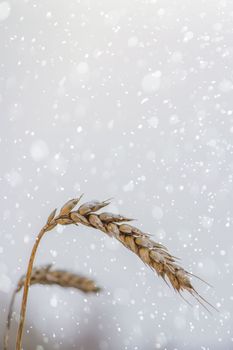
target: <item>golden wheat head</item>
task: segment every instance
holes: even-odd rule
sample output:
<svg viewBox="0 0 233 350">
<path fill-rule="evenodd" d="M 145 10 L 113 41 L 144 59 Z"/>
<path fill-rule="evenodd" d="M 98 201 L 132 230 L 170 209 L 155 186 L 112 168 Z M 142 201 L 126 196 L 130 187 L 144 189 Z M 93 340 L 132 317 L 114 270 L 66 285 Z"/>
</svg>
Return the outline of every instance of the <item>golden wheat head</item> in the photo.
<svg viewBox="0 0 233 350">
<path fill-rule="evenodd" d="M 194 288 L 189 277 L 193 275 L 177 264 L 177 258 L 170 254 L 165 246 L 162 245 L 153 241 L 150 234 L 143 232 L 137 228 L 127 223 L 125 223 L 134 220 L 125 216 L 107 212 L 98 213 L 96 212 L 110 204 L 110 200 L 100 201 L 93 201 L 82 204 L 77 210 L 73 210 L 80 200 L 82 196 L 81 197 L 69 200 L 61 209 L 57 217 L 55 217 L 56 213 L 55 209 L 50 215 L 47 222 L 47 231 L 59 224 L 64 225 L 68 225 L 72 224 L 79 225 L 79 224 L 91 227 L 100 230 L 110 236 L 115 238 L 123 244 L 127 248 L 137 255 L 143 262 L 154 270 L 159 276 L 163 278 L 165 282 L 169 282 L 177 292 L 187 291 L 193 296 L 205 307 L 202 302 L 203 301 L 212 306 L 204 299 L 200 295 Z"/>
</svg>

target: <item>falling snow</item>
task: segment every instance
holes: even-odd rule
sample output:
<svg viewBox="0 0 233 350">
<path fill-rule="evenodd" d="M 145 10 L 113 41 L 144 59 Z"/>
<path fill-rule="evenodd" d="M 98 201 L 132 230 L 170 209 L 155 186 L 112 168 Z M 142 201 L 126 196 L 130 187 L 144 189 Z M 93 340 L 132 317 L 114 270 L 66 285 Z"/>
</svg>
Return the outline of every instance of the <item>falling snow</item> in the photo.
<svg viewBox="0 0 233 350">
<path fill-rule="evenodd" d="M 85 350 L 229 350 L 233 349 L 233 240 L 232 236 L 233 218 L 232 202 L 233 180 L 233 45 L 232 21 L 233 17 L 233 2 L 225 0 L 207 1 L 174 1 L 146 0 L 117 2 L 103 1 L 26 1 L 0 1 L 0 108 L 1 112 L 0 145 L 1 166 L 0 179 L 1 207 L 0 240 L 0 338 L 4 328 L 10 296 L 20 276 L 24 273 L 35 236 L 51 211 L 67 200 L 84 193 L 83 201 L 111 198 L 110 212 L 120 213 L 137 220 L 132 224 L 151 234 L 152 238 L 169 248 L 170 252 L 181 259 L 182 266 L 209 283 L 212 288 L 196 278 L 192 280 L 199 293 L 219 310 L 211 315 L 192 299 L 188 299 L 192 307 L 176 294 L 138 259 L 115 240 L 87 227 L 68 227 L 59 225 L 42 240 L 36 261 L 38 265 L 51 263 L 55 266 L 86 275 L 96 280 L 105 290 L 96 297 L 53 286 L 32 286 L 30 292 L 30 300 L 25 329 L 25 348 L 40 350 L 80 349 Z M 21 293 L 17 298 L 13 320 L 12 334 L 16 327 Z"/>
</svg>

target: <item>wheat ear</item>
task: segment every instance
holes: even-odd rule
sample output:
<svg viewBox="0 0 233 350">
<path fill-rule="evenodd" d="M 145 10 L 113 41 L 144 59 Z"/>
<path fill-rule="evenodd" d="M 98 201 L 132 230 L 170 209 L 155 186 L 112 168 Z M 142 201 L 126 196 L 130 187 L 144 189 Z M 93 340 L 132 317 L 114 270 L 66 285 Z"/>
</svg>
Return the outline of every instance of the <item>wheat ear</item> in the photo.
<svg viewBox="0 0 233 350">
<path fill-rule="evenodd" d="M 100 201 L 91 201 L 80 206 L 77 210 L 73 210 L 80 200 L 82 195 L 78 198 L 69 200 L 61 209 L 57 217 L 56 215 L 56 209 L 50 214 L 46 224 L 40 232 L 33 247 L 29 262 L 24 285 L 24 290 L 21 308 L 19 324 L 16 345 L 16 350 L 21 350 L 21 345 L 23 328 L 25 317 L 27 299 L 33 263 L 38 245 L 45 232 L 52 230 L 57 224 L 64 225 L 68 225 L 73 224 L 78 225 L 80 224 L 97 229 L 115 238 L 131 251 L 138 255 L 141 260 L 155 271 L 166 281 L 167 280 L 177 292 L 187 291 L 191 294 L 205 307 L 202 301 L 206 302 L 211 306 L 194 288 L 189 278 L 192 274 L 188 272 L 176 263 L 176 258 L 168 252 L 167 248 L 162 245 L 151 240 L 150 235 L 133 226 L 123 223 L 133 220 L 124 216 L 110 213 L 95 213 L 99 210 L 110 204 L 110 200 Z"/>
<path fill-rule="evenodd" d="M 47 265 L 45 266 L 37 267 L 33 268 L 31 277 L 30 281 L 30 285 L 38 284 L 45 285 L 58 285 L 64 288 L 74 288 L 79 290 L 85 293 L 97 293 L 102 289 L 96 285 L 94 281 L 84 276 L 80 275 L 64 270 L 52 269 L 52 265 Z M 4 350 L 8 349 L 9 338 L 9 334 L 12 317 L 14 303 L 16 295 L 23 288 L 25 280 L 25 275 L 19 279 L 17 286 L 14 291 L 11 298 L 7 319 L 6 327 L 4 337 Z"/>
</svg>

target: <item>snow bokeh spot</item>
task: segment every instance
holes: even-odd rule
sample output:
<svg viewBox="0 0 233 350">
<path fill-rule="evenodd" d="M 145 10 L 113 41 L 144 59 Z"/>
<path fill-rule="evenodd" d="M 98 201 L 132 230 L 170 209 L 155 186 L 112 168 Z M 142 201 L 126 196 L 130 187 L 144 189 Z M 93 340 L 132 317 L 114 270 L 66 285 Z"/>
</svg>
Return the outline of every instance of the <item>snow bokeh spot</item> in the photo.
<svg viewBox="0 0 233 350">
<path fill-rule="evenodd" d="M 152 215 L 156 220 L 160 220 L 162 219 L 164 214 L 163 215 L 163 211 L 162 208 L 158 206 L 154 206 L 152 210 Z"/>
<path fill-rule="evenodd" d="M 11 170 L 10 172 L 5 174 L 5 178 L 7 182 L 8 182 L 10 186 L 14 188 L 15 187 L 16 187 L 21 184 L 22 180 L 22 177 L 19 172 L 15 170 Z"/>
<path fill-rule="evenodd" d="M 134 183 L 132 180 L 130 181 L 125 185 L 123 187 L 123 191 L 126 192 L 130 192 L 134 190 Z"/>
<path fill-rule="evenodd" d="M 228 93 L 228 92 L 232 91 L 233 87 L 233 85 L 232 81 L 231 81 L 227 79 L 223 79 L 219 84 L 219 90 L 224 93 Z"/>
<path fill-rule="evenodd" d="M 32 143 L 30 150 L 31 157 L 32 157 L 34 161 L 41 161 L 47 158 L 49 154 L 49 149 L 47 143 L 43 140 L 37 140 Z"/>
<path fill-rule="evenodd" d="M 147 121 L 150 127 L 155 128 L 157 128 L 159 123 L 159 119 L 156 117 L 152 117 L 147 120 Z"/>
<path fill-rule="evenodd" d="M 128 39 L 128 46 L 130 47 L 134 47 L 138 45 L 138 38 L 135 36 L 131 37 Z"/>
<path fill-rule="evenodd" d="M 53 295 L 50 300 L 50 305 L 55 308 L 57 307 L 58 303 L 58 299 L 56 295 Z"/>
<path fill-rule="evenodd" d="M 142 88 L 145 93 L 153 94 L 155 92 L 159 90 L 161 82 L 161 78 L 162 74 L 161 71 L 155 71 L 155 72 L 145 75 L 142 80 Z"/>
<path fill-rule="evenodd" d="M 89 67 L 88 63 L 84 62 L 80 62 L 77 66 L 77 71 L 80 75 L 87 74 L 89 71 Z"/>
<path fill-rule="evenodd" d="M 187 33 L 186 32 L 183 40 L 185 43 L 188 42 L 193 39 L 194 35 L 193 32 L 189 31 Z"/>
<path fill-rule="evenodd" d="M 11 288 L 11 284 L 12 284 L 10 279 L 7 274 L 7 270 L 8 270 L 6 265 L 5 264 L 0 262 L 0 292 L 7 293 L 9 293 Z"/>
<path fill-rule="evenodd" d="M 37 345 L 36 348 L 36 350 L 44 350 L 44 347 L 41 345 Z"/>
<path fill-rule="evenodd" d="M 5 20 L 9 17 L 11 10 L 11 8 L 9 2 L 5 1 L 1 2 L 0 3 L 0 21 L 4 21 Z"/>
</svg>

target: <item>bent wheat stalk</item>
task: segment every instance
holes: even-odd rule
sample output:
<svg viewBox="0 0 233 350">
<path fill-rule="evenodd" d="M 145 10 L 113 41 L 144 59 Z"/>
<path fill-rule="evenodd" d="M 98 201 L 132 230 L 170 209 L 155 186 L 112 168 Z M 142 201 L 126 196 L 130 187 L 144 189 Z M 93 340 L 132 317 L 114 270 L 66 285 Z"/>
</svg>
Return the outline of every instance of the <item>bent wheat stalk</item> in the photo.
<svg viewBox="0 0 233 350">
<path fill-rule="evenodd" d="M 133 252 L 147 265 L 157 272 L 158 276 L 161 276 L 166 281 L 170 282 L 175 291 L 179 292 L 188 291 L 201 304 L 205 307 L 202 301 L 206 302 L 211 306 L 194 288 L 190 280 L 191 274 L 176 263 L 176 258 L 168 252 L 167 248 L 160 244 L 153 241 L 148 233 L 145 233 L 135 227 L 124 223 L 134 220 L 123 216 L 105 212 L 97 214 L 96 212 L 110 204 L 109 200 L 101 201 L 94 201 L 88 202 L 80 206 L 77 210 L 73 210 L 80 200 L 83 195 L 78 198 L 72 199 L 65 203 L 56 217 L 56 209 L 50 214 L 46 224 L 40 232 L 33 247 L 29 262 L 24 285 L 24 289 L 16 345 L 16 350 L 21 350 L 21 345 L 23 328 L 25 317 L 27 298 L 34 258 L 40 241 L 44 234 L 48 231 L 52 230 L 57 224 L 64 225 L 69 225 L 74 224 L 78 226 L 80 224 L 100 230 L 106 234 L 117 239 L 127 248 Z"/>
<path fill-rule="evenodd" d="M 79 290 L 85 293 L 95 293 L 100 292 L 101 288 L 97 286 L 94 281 L 84 276 L 79 275 L 65 270 L 52 269 L 52 265 L 45 265 L 47 266 L 37 267 L 33 268 L 31 277 L 30 281 L 30 285 L 38 284 L 45 285 L 58 285 L 64 288 L 74 288 Z M 14 291 L 12 295 L 10 304 L 8 314 L 5 332 L 4 339 L 4 350 L 8 349 L 9 338 L 9 334 L 12 317 L 13 309 L 15 298 L 18 292 L 20 292 L 24 285 L 25 279 L 25 275 L 19 279 L 17 286 Z"/>
</svg>

